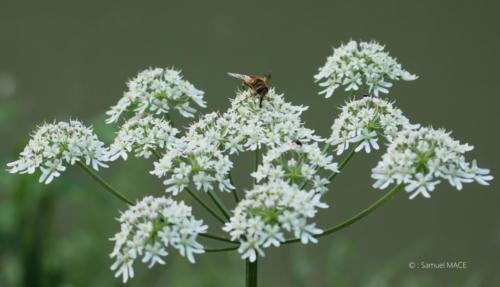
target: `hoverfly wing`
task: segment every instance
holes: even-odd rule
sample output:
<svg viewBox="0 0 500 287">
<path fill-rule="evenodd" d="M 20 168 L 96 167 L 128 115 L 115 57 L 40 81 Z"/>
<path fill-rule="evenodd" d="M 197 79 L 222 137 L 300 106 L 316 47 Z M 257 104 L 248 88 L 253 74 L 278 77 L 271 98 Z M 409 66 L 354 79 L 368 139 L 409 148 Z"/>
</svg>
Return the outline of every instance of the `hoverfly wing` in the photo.
<svg viewBox="0 0 500 287">
<path fill-rule="evenodd" d="M 228 72 L 228 75 L 235 78 L 239 79 L 246 82 L 250 82 L 252 79 L 253 78 L 247 75 L 235 73 Z"/>
</svg>

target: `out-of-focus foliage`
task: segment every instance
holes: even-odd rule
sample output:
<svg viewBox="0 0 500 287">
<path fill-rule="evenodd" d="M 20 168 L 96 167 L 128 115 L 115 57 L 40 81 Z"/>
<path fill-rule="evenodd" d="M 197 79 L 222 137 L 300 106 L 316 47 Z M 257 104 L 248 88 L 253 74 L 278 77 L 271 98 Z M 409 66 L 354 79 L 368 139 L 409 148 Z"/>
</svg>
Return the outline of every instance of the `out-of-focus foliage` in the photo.
<svg viewBox="0 0 500 287">
<path fill-rule="evenodd" d="M 443 286 L 442 283 L 435 279 L 432 272 L 448 272 L 441 270 L 415 270 L 409 274 L 405 272 L 409 269 L 408 264 L 416 259 L 421 258 L 420 254 L 428 250 L 432 243 L 431 240 L 427 240 L 419 241 L 414 244 L 403 253 L 398 254 L 388 259 L 384 259 L 378 266 L 367 266 L 357 269 L 350 269 L 346 266 L 352 266 L 352 262 L 357 262 L 362 256 L 357 247 L 349 238 L 343 237 L 338 237 L 332 240 L 326 253 L 328 259 L 326 264 L 317 273 L 313 270 L 318 267 L 313 256 L 308 255 L 303 249 L 297 248 L 294 249 L 294 261 L 291 265 L 294 287 L 303 287 L 312 286 L 307 280 L 311 277 L 311 273 L 323 274 L 326 286 L 355 287 L 389 287 L 393 286 L 406 287 L 419 287 L 424 286 L 431 287 Z M 479 287 L 484 286 L 485 279 L 482 274 L 475 272 L 467 272 L 447 271 L 450 272 L 455 272 L 454 281 L 452 286 L 461 287 Z"/>
</svg>

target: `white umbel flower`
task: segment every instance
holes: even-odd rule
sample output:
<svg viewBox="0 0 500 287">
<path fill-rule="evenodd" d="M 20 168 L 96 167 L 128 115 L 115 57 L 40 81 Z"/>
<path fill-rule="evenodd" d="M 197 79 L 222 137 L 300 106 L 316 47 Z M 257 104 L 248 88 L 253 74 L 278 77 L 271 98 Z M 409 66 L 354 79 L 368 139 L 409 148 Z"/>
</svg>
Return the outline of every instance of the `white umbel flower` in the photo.
<svg viewBox="0 0 500 287">
<path fill-rule="evenodd" d="M 290 183 L 295 183 L 301 186 L 306 186 L 315 192 L 320 193 L 326 192 L 326 187 L 329 182 L 326 177 L 322 177 L 321 173 L 325 171 L 330 174 L 339 172 L 337 163 L 333 161 L 333 156 L 327 154 L 321 150 L 316 142 L 315 143 L 303 144 L 291 143 L 280 146 L 270 150 L 263 156 L 261 165 L 259 165 L 256 171 L 252 173 L 252 178 L 253 176 L 258 184 L 264 181 L 284 180 Z"/>
<path fill-rule="evenodd" d="M 239 240 L 241 244 L 238 250 L 243 259 L 247 259 L 254 262 L 258 256 L 265 256 L 263 249 L 272 246 L 278 247 L 284 240 L 287 233 L 300 239 L 303 244 L 316 243 L 317 239 L 313 236 L 323 233 L 321 229 L 316 228 L 314 223 L 308 221 L 316 215 L 318 209 L 329 207 L 320 200 L 321 195 L 313 190 L 301 190 L 297 184 L 291 184 L 281 179 L 276 179 L 257 185 L 251 190 L 246 192 L 245 198 L 237 205 L 229 222 L 224 225 L 223 230 L 229 233 L 232 240 Z"/>
<path fill-rule="evenodd" d="M 410 200 L 419 195 L 429 198 L 431 192 L 435 190 L 435 186 L 443 180 L 447 181 L 458 190 L 462 189 L 464 183 L 476 182 L 483 185 L 488 185 L 493 178 L 488 170 L 479 168 L 475 160 L 471 164 L 465 160 L 465 153 L 473 149 L 471 145 L 461 143 L 451 137 L 449 132 L 423 127 L 417 130 L 405 130 L 400 132 L 389 145 L 387 151 L 372 172 L 372 178 L 376 180 L 373 187 L 383 189 L 394 183 L 403 183 L 407 192 L 411 193 Z"/>
<path fill-rule="evenodd" d="M 137 117 L 141 117 L 147 115 L 163 116 L 171 110 L 176 110 L 184 117 L 193 117 L 196 110 L 193 106 L 205 107 L 206 104 L 203 98 L 204 92 L 195 88 L 191 83 L 183 79 L 180 71 L 170 68 L 150 68 L 141 72 L 133 79 L 127 83 L 128 89 L 116 105 L 112 107 L 106 114 L 109 116 L 106 122 L 109 123 L 117 122 L 120 116 L 126 112 L 131 112 Z"/>
<path fill-rule="evenodd" d="M 285 234 L 298 238 L 304 245 L 310 242 L 317 243 L 315 236 L 322 233 L 310 219 L 314 218 L 317 213 L 318 209 L 329 207 L 321 201 L 321 196 L 325 191 L 329 180 L 320 176 L 321 171 L 338 172 L 337 166 L 332 157 L 325 154 L 319 149 L 317 143 L 303 144 L 291 143 L 272 149 L 263 156 L 262 163 L 252 175 L 257 183 L 252 190 L 246 192 L 245 197 L 235 208 L 233 215 L 223 229 L 230 234 L 232 240 L 239 240 L 241 243 L 239 251 L 243 258 L 254 262 L 258 256 L 265 256 L 264 249 L 272 246 L 279 247 L 281 243 L 285 241 Z"/>
<path fill-rule="evenodd" d="M 217 143 L 209 139 L 205 133 L 190 132 L 176 141 L 175 144 L 167 149 L 163 157 L 158 161 L 154 163 L 154 170 L 150 173 L 161 178 L 166 177 L 164 184 L 167 186 L 166 191 L 175 195 L 181 192 L 192 183 L 197 190 L 208 191 L 216 187 L 221 191 L 230 191 L 234 188 L 230 182 L 228 175 L 233 166 L 233 164 L 228 155 L 221 151 Z"/>
<path fill-rule="evenodd" d="M 363 98 L 347 102 L 341 109 L 341 113 L 335 120 L 331 128 L 332 132 L 330 138 L 326 141 L 330 144 L 336 146 L 338 156 L 349 149 L 350 144 L 357 144 L 356 152 L 363 150 L 368 154 L 373 149 L 378 151 L 379 147 L 378 140 L 380 136 L 389 142 L 399 131 L 418 128 L 418 125 L 412 125 L 407 118 L 403 115 L 401 110 L 393 106 L 392 103 L 382 99 L 373 97 L 363 97 Z"/>
<path fill-rule="evenodd" d="M 214 113 L 209 115 L 190 127 L 190 133 L 194 133 L 205 134 L 208 141 L 218 145 L 219 149 L 230 154 L 234 154 L 243 151 L 253 151 L 263 146 L 272 148 L 300 140 L 300 142 L 306 143 L 314 141 L 322 141 L 321 137 L 315 135 L 313 130 L 305 128 L 301 119 L 301 115 L 308 108 L 303 106 L 296 106 L 285 101 L 283 94 L 277 94 L 275 90 L 271 88 L 263 100 L 262 107 L 259 107 L 259 98 L 254 96 L 251 91 L 247 90 L 238 93 L 235 98 L 231 101 L 231 106 L 223 115 L 218 115 Z"/>
<path fill-rule="evenodd" d="M 119 221 L 122 229 L 111 239 L 114 243 L 114 248 L 110 256 L 116 260 L 111 267 L 116 277 L 121 276 L 124 283 L 134 276 L 133 262 L 138 259 L 142 258 L 142 262 L 148 264 L 149 269 L 156 264 L 165 264 L 164 258 L 168 255 L 167 248 L 177 249 L 181 255 L 187 257 L 191 263 L 195 263 L 194 254 L 205 253 L 202 245 L 196 241 L 199 234 L 206 232 L 207 226 L 200 220 L 194 218 L 190 207 L 180 202 L 164 197 L 154 198 L 149 195 L 120 215 Z"/>
<path fill-rule="evenodd" d="M 177 129 L 173 128 L 167 121 L 149 116 L 142 118 L 134 118 L 130 119 L 122 125 L 114 141 L 110 147 L 110 160 L 115 160 L 120 157 L 126 160 L 129 153 L 133 151 L 137 157 L 149 158 L 153 152 L 158 152 L 157 153 L 174 145 L 176 140 Z"/>
<path fill-rule="evenodd" d="M 240 92 L 232 102 L 230 108 L 223 114 L 212 113 L 205 115 L 197 122 L 190 126 L 185 136 L 181 137 L 174 145 L 167 150 L 162 159 L 154 163 L 154 170 L 150 172 L 159 177 L 167 177 L 164 183 L 167 187 L 166 191 L 175 195 L 183 190 L 192 183 L 197 190 L 207 191 L 216 187 L 222 191 L 229 191 L 234 189 L 229 179 L 229 173 L 233 166 L 230 155 L 244 151 L 251 151 L 264 146 L 271 149 L 278 146 L 286 146 L 298 141 L 304 145 L 323 140 L 311 130 L 304 127 L 300 117 L 307 108 L 293 105 L 284 101 L 283 96 L 275 93 L 274 89 L 270 89 L 263 102 L 263 106 L 259 108 L 259 99 L 252 95 L 250 91 Z"/>
<path fill-rule="evenodd" d="M 108 167 L 104 162 L 108 161 L 108 151 L 94 133 L 92 128 L 84 126 L 80 121 L 74 120 L 67 122 L 61 122 L 49 124 L 44 124 L 35 131 L 27 145 L 21 153 L 19 159 L 8 164 L 10 173 L 24 173 L 33 174 L 38 168 L 42 172 L 39 181 L 48 184 L 56 177 L 60 176 L 61 172 L 65 171 L 66 164 L 73 165 L 78 161 L 82 162 L 96 170 L 100 167 Z"/>
<path fill-rule="evenodd" d="M 334 49 L 332 55 L 328 57 L 325 64 L 314 77 L 318 84 L 325 89 L 319 93 L 324 94 L 326 98 L 331 97 L 337 88 L 343 86 L 345 91 L 357 91 L 367 86 L 369 92 L 378 97 L 380 93 L 387 94 L 392 86 L 392 82 L 400 80 L 410 81 L 419 78 L 403 69 L 399 63 L 385 51 L 385 47 L 375 42 L 361 42 L 351 41 L 346 44 Z"/>
</svg>

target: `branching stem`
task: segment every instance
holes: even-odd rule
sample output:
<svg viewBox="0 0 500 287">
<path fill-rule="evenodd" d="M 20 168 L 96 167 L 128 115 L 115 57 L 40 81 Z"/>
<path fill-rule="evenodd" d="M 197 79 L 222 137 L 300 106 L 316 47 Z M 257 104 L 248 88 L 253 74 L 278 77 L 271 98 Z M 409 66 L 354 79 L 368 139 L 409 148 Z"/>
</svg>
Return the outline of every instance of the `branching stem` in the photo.
<svg viewBox="0 0 500 287">
<path fill-rule="evenodd" d="M 201 205 L 214 217 L 220 222 L 223 224 L 225 223 L 225 220 L 221 217 L 213 210 L 202 200 L 190 189 L 188 188 L 184 189 Z"/>
<path fill-rule="evenodd" d="M 222 252 L 230 251 L 238 249 L 239 246 L 234 246 L 230 247 L 216 248 L 204 248 L 205 252 L 209 253 L 213 253 Z"/>
<path fill-rule="evenodd" d="M 237 242 L 232 241 L 228 238 L 216 235 L 215 235 L 208 233 L 200 233 L 199 235 L 203 237 L 209 238 L 211 239 L 220 241 L 225 242 L 236 244 L 240 244 Z"/>
<path fill-rule="evenodd" d="M 319 238 L 331 234 L 347 227 L 360 220 L 369 214 L 377 209 L 386 202 L 393 196 L 402 189 L 403 185 L 399 184 L 393 188 L 383 196 L 376 201 L 368 207 L 363 210 L 352 217 L 330 228 L 325 229 L 323 233 L 315 236 L 317 238 Z M 284 242 L 281 244 L 286 244 L 295 243 L 300 241 L 300 239 L 296 238 L 295 239 L 291 239 Z"/>
<path fill-rule="evenodd" d="M 230 216 L 228 211 L 224 204 L 220 199 L 215 193 L 213 190 L 208 190 L 208 192 L 207 192 L 212 201 L 214 202 L 217 207 L 223 214 L 226 218 L 228 221 L 230 217 Z"/>
<path fill-rule="evenodd" d="M 133 202 L 127 198 L 121 193 L 114 188 L 101 177 L 86 165 L 83 163 L 77 160 L 77 164 L 81 167 L 84 172 L 101 185 L 107 191 L 123 202 L 129 205 L 133 205 Z"/>
</svg>

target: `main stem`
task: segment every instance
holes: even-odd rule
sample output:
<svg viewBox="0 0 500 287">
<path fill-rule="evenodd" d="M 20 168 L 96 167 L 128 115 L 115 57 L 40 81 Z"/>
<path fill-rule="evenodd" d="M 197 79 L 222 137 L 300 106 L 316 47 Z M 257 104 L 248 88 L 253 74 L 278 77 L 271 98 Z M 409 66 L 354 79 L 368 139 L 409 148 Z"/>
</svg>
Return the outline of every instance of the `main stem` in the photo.
<svg viewBox="0 0 500 287">
<path fill-rule="evenodd" d="M 248 287 L 257 287 L 258 271 L 258 256 L 253 263 L 251 261 L 247 259 L 246 262 L 245 266 L 246 274 L 245 286 Z M 255 163 L 254 170 L 256 171 L 260 163 L 260 150 L 258 147 L 255 152 Z"/>
<path fill-rule="evenodd" d="M 250 262 L 248 259 L 246 262 L 246 282 L 245 286 L 248 287 L 256 287 L 257 285 L 258 265 L 258 260 L 257 258 L 254 262 Z"/>
</svg>

